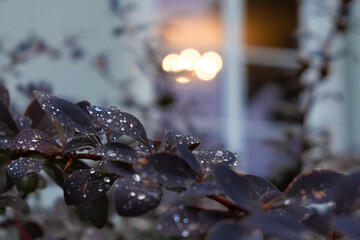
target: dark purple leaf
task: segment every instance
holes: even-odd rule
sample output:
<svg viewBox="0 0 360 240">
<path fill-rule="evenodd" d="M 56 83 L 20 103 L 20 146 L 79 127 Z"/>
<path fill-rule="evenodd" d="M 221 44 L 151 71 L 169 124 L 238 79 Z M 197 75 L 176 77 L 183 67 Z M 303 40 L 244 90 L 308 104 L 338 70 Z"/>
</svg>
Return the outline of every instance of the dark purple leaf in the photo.
<svg viewBox="0 0 360 240">
<path fill-rule="evenodd" d="M 260 229 L 264 233 L 272 237 L 276 237 L 286 239 L 312 239 L 313 234 L 303 225 L 295 219 L 289 216 L 281 216 L 279 213 L 273 212 L 269 213 L 264 213 L 248 216 L 250 217 L 245 218 L 242 222 L 245 226 L 250 227 L 254 229 Z"/>
<path fill-rule="evenodd" d="M 0 136 L 0 149 L 3 150 L 9 150 L 11 146 L 12 138 L 7 137 L 3 136 Z"/>
<path fill-rule="evenodd" d="M 2 81 L 0 81 L 0 102 L 1 100 L 8 109 L 9 107 L 9 103 L 10 101 L 8 89 L 3 85 Z"/>
<path fill-rule="evenodd" d="M 25 111 L 24 115 L 25 117 L 29 117 L 31 120 L 31 128 L 41 130 L 47 133 L 51 136 L 55 135 L 55 130 L 52 123 L 50 118 L 45 112 L 42 108 L 37 100 L 38 99 L 33 99 Z"/>
<path fill-rule="evenodd" d="M 311 208 L 299 205 L 287 205 L 289 206 L 284 206 L 277 208 L 269 210 L 275 212 L 283 216 L 288 216 L 297 220 L 300 222 L 301 222 L 307 219 L 315 213 L 316 212 L 312 209 Z"/>
<path fill-rule="evenodd" d="M 231 152 L 227 151 L 224 151 L 220 150 L 214 151 L 210 149 L 200 149 L 202 150 L 197 150 L 193 151 L 193 153 L 197 158 L 201 164 L 203 169 L 205 170 L 205 176 L 209 173 L 211 166 L 220 165 L 228 166 L 230 167 L 235 166 L 239 163 L 238 162 L 236 158 L 236 155 Z"/>
<path fill-rule="evenodd" d="M 60 150 L 58 145 L 49 135 L 44 132 L 40 130 L 32 129 L 28 129 L 21 131 L 13 140 L 11 146 L 11 150 L 16 150 L 20 149 L 26 151 L 36 151 L 42 154 L 49 155 L 53 155 L 59 153 Z"/>
<path fill-rule="evenodd" d="M 94 169 L 83 169 L 75 172 L 69 176 L 66 180 L 64 184 L 64 196 L 66 204 L 71 205 L 75 205 L 87 202 L 95 199 L 106 193 L 113 183 L 116 178 L 111 175 L 103 173 Z"/>
<path fill-rule="evenodd" d="M 200 179 L 202 178 L 203 172 L 202 168 L 198 160 L 192 153 L 188 148 L 182 145 L 178 145 L 178 147 L 177 148 L 181 156 L 185 161 L 192 169 L 197 175 L 199 178 Z"/>
<path fill-rule="evenodd" d="M 197 178 L 195 173 L 187 164 L 183 159 L 171 154 L 167 153 L 156 153 L 140 159 L 133 165 L 133 169 L 137 172 L 143 177 L 157 181 L 169 187 L 183 187 L 191 185 L 197 182 Z"/>
<path fill-rule="evenodd" d="M 20 210 L 29 210 L 29 206 L 28 205 L 24 200 L 19 197 L 7 195 L 3 195 L 1 196 L 0 197 L 0 208 L 5 207 L 9 207 L 14 208 Z"/>
<path fill-rule="evenodd" d="M 284 201 L 285 205 L 297 203 L 301 202 L 306 204 L 313 203 L 325 203 L 331 201 L 333 197 L 332 194 L 333 189 L 339 181 L 345 177 L 345 175 L 341 173 L 330 170 L 319 169 L 315 169 L 300 174 L 291 182 L 287 188 L 284 193 Z"/>
<path fill-rule="evenodd" d="M 335 220 L 334 224 L 334 228 L 339 232 L 347 236 L 352 239 L 359 239 L 360 233 L 360 219 L 352 216 L 344 215 L 346 216 L 342 216 Z"/>
<path fill-rule="evenodd" d="M 113 132 L 120 135 L 125 135 L 136 139 L 144 144 L 149 148 L 148 140 L 145 129 L 139 120 L 135 117 L 129 113 L 123 112 L 115 108 L 105 108 L 97 106 L 93 106 L 88 109 L 90 114 L 95 117 L 105 132 L 109 132 L 109 133 Z"/>
<path fill-rule="evenodd" d="M 248 174 L 246 175 L 244 175 L 248 182 L 251 183 L 256 194 L 258 200 L 260 200 L 264 194 L 265 194 L 271 191 L 274 197 L 276 196 L 280 196 L 281 194 L 281 193 L 273 184 L 266 180 L 260 177 Z"/>
<path fill-rule="evenodd" d="M 207 196 L 217 194 L 215 195 L 222 194 L 222 193 L 215 181 L 212 181 L 208 182 L 204 182 L 196 184 L 192 186 L 189 186 L 184 193 L 189 196 Z"/>
<path fill-rule="evenodd" d="M 65 180 L 65 175 L 64 170 L 60 169 L 54 163 L 47 161 L 46 161 L 44 166 L 44 170 L 49 177 L 62 188 L 63 188 Z"/>
<path fill-rule="evenodd" d="M 360 208 L 360 171 L 358 170 L 351 174 L 344 177 L 343 177 L 334 190 L 334 200 L 336 204 L 336 212 L 340 214 L 349 213 L 350 213 L 354 212 Z"/>
<path fill-rule="evenodd" d="M 90 201 L 75 205 L 76 209 L 80 212 L 80 214 L 84 217 L 97 228 L 101 228 L 105 226 L 107 222 L 109 205 L 108 200 L 108 198 L 106 194 L 104 194 L 99 197 Z"/>
<path fill-rule="evenodd" d="M 243 227 L 238 221 L 230 220 L 223 220 L 214 225 L 210 230 L 206 238 L 206 240 L 217 240 L 221 239 L 232 240 L 255 239 L 264 239 L 261 237 L 256 238 L 252 237 L 250 229 L 248 228 Z"/>
<path fill-rule="evenodd" d="M 202 234 L 206 232 L 217 222 L 225 218 L 229 217 L 229 214 L 223 212 L 217 211 L 211 211 L 195 207 L 189 206 L 182 206 L 173 208 L 165 212 L 159 221 L 157 227 L 158 230 L 163 233 L 172 235 L 185 237 L 194 236 Z"/>
<path fill-rule="evenodd" d="M 89 118 L 85 112 L 78 106 L 70 102 L 63 99 L 57 98 L 47 93 L 42 92 L 34 91 L 34 94 L 39 102 L 44 111 L 64 124 L 77 132 L 87 135 L 94 135 L 94 130 L 91 122 Z"/>
<path fill-rule="evenodd" d="M 123 177 L 130 177 L 137 173 L 135 172 L 134 172 L 131 165 L 127 163 L 119 161 L 106 160 L 106 164 L 109 172 L 115 173 Z"/>
<path fill-rule="evenodd" d="M 122 161 L 128 163 L 134 163 L 138 158 L 138 156 L 135 150 L 129 146 L 126 145 L 121 143 L 115 142 L 111 142 L 103 145 L 97 148 L 92 150 L 91 152 L 99 155 L 105 160 L 118 161 Z"/>
<path fill-rule="evenodd" d="M 24 228 L 28 236 L 32 239 L 40 239 L 42 238 L 44 234 L 42 229 L 40 225 L 34 222 L 27 222 L 24 224 Z"/>
<path fill-rule="evenodd" d="M 136 141 L 133 143 L 129 145 L 139 154 L 139 157 L 143 157 L 149 155 L 151 153 L 148 148 L 147 146 L 142 143 L 138 141 Z M 154 148 L 153 144 L 151 140 L 149 140 L 149 144 L 150 148 L 152 151 L 153 153 Z"/>
<path fill-rule="evenodd" d="M 65 155 L 72 152 L 87 150 L 95 148 L 99 146 L 99 142 L 95 141 L 95 139 L 90 137 L 80 137 L 82 138 L 77 138 L 73 139 L 69 142 L 68 142 L 63 150 L 63 155 Z"/>
<path fill-rule="evenodd" d="M 1 101 L 0 102 L 0 121 L 10 130 L 14 133 L 16 133 L 19 131 L 15 122 L 9 111 L 7 106 Z"/>
<path fill-rule="evenodd" d="M 227 196 L 228 196 L 234 201 L 236 205 L 249 212 L 257 211 L 261 210 L 257 195 L 253 186 L 251 182 L 247 179 L 247 175 L 243 174 L 237 173 L 230 169 L 229 167 L 221 165 L 217 165 L 214 169 L 214 176 L 219 186 Z"/>
<path fill-rule="evenodd" d="M 40 172 L 43 168 L 45 163 L 44 159 L 25 158 L 21 158 L 11 161 L 9 165 L 8 166 L 8 175 L 15 181 L 17 181 L 25 176 L 29 174 L 34 173 Z"/>
<path fill-rule="evenodd" d="M 35 173 L 31 173 L 24 176 L 18 180 L 16 182 L 16 186 L 17 190 L 26 196 L 28 194 L 33 192 L 39 187 L 41 187 L 42 182 L 40 179 L 39 175 Z"/>
<path fill-rule="evenodd" d="M 116 210 L 119 215 L 124 216 L 138 216 L 146 213 L 156 208 L 159 204 L 161 200 L 162 196 L 162 192 L 161 188 L 158 184 L 150 182 L 142 182 L 140 176 L 136 174 L 132 179 L 119 179 L 114 183 L 115 189 L 114 188 L 115 196 L 115 200 Z"/>
<path fill-rule="evenodd" d="M 192 151 L 199 146 L 200 142 L 200 140 L 196 139 L 192 136 L 191 135 L 187 135 L 185 136 L 179 133 L 176 133 L 172 130 L 166 130 L 165 133 L 165 149 L 170 152 L 172 153 L 176 151 L 176 147 L 179 145 L 185 146 L 186 147 L 190 150 Z"/>
<path fill-rule="evenodd" d="M 78 102 L 75 104 L 80 107 L 84 112 L 85 113 L 88 115 L 89 115 L 88 107 L 92 106 L 91 105 L 89 101 L 85 100 Z"/>
<path fill-rule="evenodd" d="M 17 117 L 15 120 L 15 122 L 17 126 L 20 131 L 27 129 L 30 129 L 31 127 L 31 119 L 27 117 Z"/>
<path fill-rule="evenodd" d="M 332 210 L 332 209 L 327 210 L 323 211 L 323 206 L 321 206 L 320 212 L 315 209 L 314 208 L 313 214 L 312 214 L 306 219 L 303 222 L 307 227 L 315 232 L 324 236 L 329 236 L 332 234 L 333 230 L 332 221 L 335 216 Z M 321 204 L 319 205 L 324 205 L 325 204 Z"/>
</svg>

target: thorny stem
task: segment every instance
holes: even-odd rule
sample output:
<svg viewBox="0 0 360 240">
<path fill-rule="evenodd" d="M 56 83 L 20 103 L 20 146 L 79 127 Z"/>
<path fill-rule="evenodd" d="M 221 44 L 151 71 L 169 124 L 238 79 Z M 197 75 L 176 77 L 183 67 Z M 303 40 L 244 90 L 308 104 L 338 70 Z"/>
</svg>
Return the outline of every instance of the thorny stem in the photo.
<svg viewBox="0 0 360 240">
<path fill-rule="evenodd" d="M 16 227 L 20 235 L 23 240 L 31 240 L 31 238 L 26 231 L 21 222 L 19 219 L 19 216 L 18 211 L 14 210 L 13 209 L 13 214 L 15 223 L 15 227 Z"/>
</svg>

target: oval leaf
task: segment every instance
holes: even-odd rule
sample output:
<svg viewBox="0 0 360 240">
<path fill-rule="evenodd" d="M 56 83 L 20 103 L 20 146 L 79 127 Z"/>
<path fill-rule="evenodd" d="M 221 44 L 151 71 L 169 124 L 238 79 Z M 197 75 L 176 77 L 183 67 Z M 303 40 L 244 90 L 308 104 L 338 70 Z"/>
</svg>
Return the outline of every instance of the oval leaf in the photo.
<svg viewBox="0 0 360 240">
<path fill-rule="evenodd" d="M 95 117 L 103 129 L 107 132 L 111 133 L 113 132 L 119 135 L 125 135 L 136 139 L 146 145 L 150 149 L 148 142 L 149 141 L 144 128 L 140 121 L 134 116 L 128 113 L 119 110 L 115 108 L 105 108 L 97 106 L 93 106 L 88 108 L 90 114 Z"/>
<path fill-rule="evenodd" d="M 133 165 L 133 169 L 137 172 L 143 177 L 153 179 L 169 187 L 184 187 L 193 184 L 197 182 L 197 178 L 195 173 L 186 163 L 183 159 L 171 154 L 165 153 L 156 153 L 140 159 Z"/>
<path fill-rule="evenodd" d="M 75 172 L 69 176 L 66 180 L 64 184 L 64 196 L 66 204 L 70 205 L 74 205 L 84 203 L 95 199 L 106 193 L 113 183 L 116 178 L 108 174 L 103 173 L 94 169 L 83 169 Z"/>
<path fill-rule="evenodd" d="M 116 210 L 119 215 L 124 216 L 138 216 L 150 211 L 156 208 L 159 204 L 161 200 L 162 196 L 162 192 L 161 188 L 158 184 L 152 183 L 145 183 L 140 181 L 140 177 L 135 177 L 138 181 L 134 181 L 134 179 L 120 179 L 116 181 L 114 190 L 115 194 L 115 200 Z"/>
<path fill-rule="evenodd" d="M 8 166 L 8 175 L 15 181 L 17 181 L 25 176 L 30 174 L 39 172 L 43 169 L 45 162 L 46 161 L 42 159 L 26 158 L 22 158 L 21 156 L 21 158 L 11 161 L 9 165 Z"/>
<path fill-rule="evenodd" d="M 32 129 L 28 129 L 21 131 L 13 140 L 11 146 L 11 150 L 17 150 L 19 149 L 27 151 L 36 151 L 42 154 L 47 155 L 53 155 L 58 154 L 60 150 L 58 145 L 49 135 L 44 132 L 40 130 Z"/>
<path fill-rule="evenodd" d="M 0 121 L 10 130 L 14 133 L 16 133 L 19 131 L 17 126 L 14 120 L 9 111 L 7 106 L 1 101 L 0 102 Z"/>
<path fill-rule="evenodd" d="M 95 199 L 87 202 L 75 205 L 76 209 L 80 212 L 80 214 L 84 217 L 97 228 L 101 228 L 105 226 L 107 222 L 109 205 L 108 200 L 108 198 L 106 194 L 104 194 L 98 198 Z"/>
<path fill-rule="evenodd" d="M 115 142 L 111 142 L 103 145 L 97 148 L 90 152 L 100 155 L 105 160 L 118 161 L 122 161 L 128 163 L 134 163 L 138 158 L 137 152 L 132 148 L 131 147 L 121 143 Z"/>
</svg>

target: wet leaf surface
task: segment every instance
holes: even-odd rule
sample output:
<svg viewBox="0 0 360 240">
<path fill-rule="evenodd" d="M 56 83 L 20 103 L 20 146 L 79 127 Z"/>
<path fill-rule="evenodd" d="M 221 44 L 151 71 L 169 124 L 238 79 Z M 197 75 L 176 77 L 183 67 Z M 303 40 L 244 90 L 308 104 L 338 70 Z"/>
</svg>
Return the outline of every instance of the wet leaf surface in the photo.
<svg viewBox="0 0 360 240">
<path fill-rule="evenodd" d="M 136 174 L 137 175 L 133 175 L 131 179 L 119 179 L 115 182 L 114 187 L 115 200 L 116 210 L 119 215 L 124 216 L 139 216 L 148 212 L 156 208 L 159 204 L 161 200 L 162 196 L 162 192 L 161 188 L 158 184 L 149 182 L 150 183 L 142 182 L 140 176 Z"/>
<path fill-rule="evenodd" d="M 90 114 L 96 118 L 98 122 L 104 130 L 106 132 L 113 132 L 120 135 L 125 135 L 136 139 L 144 144 L 149 148 L 148 140 L 145 129 L 139 120 L 134 116 L 128 113 L 120 111 L 119 109 L 113 108 L 105 108 L 97 106 L 93 106 L 88 108 Z"/>
<path fill-rule="evenodd" d="M 129 145 L 131 147 L 138 153 L 139 157 L 143 157 L 149 155 L 151 153 L 145 144 L 137 141 Z M 152 151 L 153 153 L 154 148 L 153 144 L 151 140 L 149 140 L 149 144 L 150 148 Z"/>
<path fill-rule="evenodd" d="M 17 181 L 25 176 L 29 174 L 34 173 L 40 172 L 43 168 L 45 163 L 44 159 L 24 158 L 20 158 L 10 162 L 10 163 L 7 170 L 8 171 L 8 175 L 15 181 Z"/>
<path fill-rule="evenodd" d="M 49 114 L 57 119 L 64 124 L 77 132 L 79 132 L 86 135 L 90 135 L 94 134 L 94 130 L 91 122 L 89 118 L 85 112 L 78 106 L 68 101 L 63 99 L 57 98 L 47 93 L 36 91 L 35 90 L 34 94 L 39 102 L 43 110 Z"/>
<path fill-rule="evenodd" d="M 340 214 L 355 212 L 356 210 L 360 208 L 360 170 L 358 170 L 341 179 L 341 180 L 336 187 L 334 191 L 334 198 L 336 205 L 336 212 Z"/>
<path fill-rule="evenodd" d="M 74 205 L 87 202 L 95 199 L 106 193 L 116 179 L 117 177 L 107 174 L 101 172 L 94 169 L 86 169 L 77 171 L 70 175 L 66 180 L 64 184 L 64 195 L 65 201 L 67 205 Z"/>
<path fill-rule="evenodd" d="M 255 229 L 259 229 L 266 234 L 272 237 L 276 237 L 286 239 L 307 239 L 305 238 L 311 239 L 312 234 L 307 229 L 304 225 L 300 224 L 300 222 L 291 217 L 287 216 L 282 216 L 274 211 L 270 213 L 264 213 L 260 214 L 252 215 L 244 219 L 242 222 L 245 226 Z"/>
<path fill-rule="evenodd" d="M 306 204 L 311 203 L 325 203 L 331 201 L 333 196 L 333 189 L 340 180 L 346 176 L 341 173 L 330 170 L 316 169 L 318 170 L 311 170 L 303 173 L 299 175 L 291 182 L 287 188 L 284 193 L 284 197 L 285 201 L 290 200 L 292 204 L 301 202 Z"/>
<path fill-rule="evenodd" d="M 0 102 L 0 121 L 10 130 L 14 133 L 16 133 L 19 131 L 17 126 L 14 120 L 9 111 L 7 106 L 1 101 Z"/>
<path fill-rule="evenodd" d="M 197 158 L 205 171 L 209 172 L 212 166 L 218 165 L 229 166 L 229 167 L 236 166 L 238 163 L 236 157 L 236 155 L 231 152 L 227 151 L 219 150 L 215 151 L 210 149 L 199 149 L 201 150 L 197 150 L 193 151 L 193 153 Z"/>
<path fill-rule="evenodd" d="M 252 186 L 256 195 L 257 199 L 260 200 L 260 201 L 265 199 L 263 196 L 268 193 L 271 192 L 271 197 L 268 195 L 264 197 L 271 198 L 273 198 L 272 199 L 281 195 L 282 194 L 273 184 L 266 180 L 260 177 L 248 174 L 244 175 L 244 176 L 246 179 Z"/>
<path fill-rule="evenodd" d="M 202 178 L 203 172 L 202 168 L 197 158 L 192 153 L 188 148 L 182 145 L 178 145 L 178 147 L 177 148 L 181 156 L 185 161 L 192 169 L 197 175 L 199 178 L 200 179 Z"/>
<path fill-rule="evenodd" d="M 249 238 L 251 234 L 250 230 L 243 227 L 238 221 L 230 220 L 224 220 L 213 226 L 213 227 L 209 232 L 206 238 L 206 240 L 217 240 L 221 239 L 232 240 L 253 239 L 263 239 L 261 238 Z"/>
<path fill-rule="evenodd" d="M 32 129 L 28 129 L 21 131 L 13 140 L 11 146 L 11 150 L 16 150 L 20 149 L 26 151 L 36 151 L 42 154 L 49 155 L 51 155 L 58 154 L 60 150 L 58 145 L 49 135 L 44 132 L 40 130 Z"/>
<path fill-rule="evenodd" d="M 83 203 L 75 205 L 76 209 L 80 212 L 81 215 L 97 228 L 101 228 L 105 226 L 107 222 L 109 207 L 108 198 L 106 194 L 104 194 L 100 196 L 100 197 L 90 201 Z"/>
<path fill-rule="evenodd" d="M 200 144 L 201 141 L 199 139 L 195 139 L 193 136 L 189 135 L 185 136 L 172 130 L 166 130 L 165 133 L 165 148 L 168 152 L 173 153 L 177 150 L 177 146 L 183 146 L 187 147 L 190 151 L 192 151 L 197 148 Z"/>
<path fill-rule="evenodd" d="M 165 185 L 169 187 L 183 187 L 191 185 L 197 182 L 196 174 L 186 163 L 183 159 L 171 154 L 165 153 L 156 153 L 140 159 L 133 165 L 133 169 L 143 177 L 147 179 L 152 179 Z"/>
<path fill-rule="evenodd" d="M 258 211 L 261 209 L 258 199 L 257 195 L 254 188 L 247 178 L 247 175 L 243 174 L 239 174 L 235 172 L 228 167 L 221 165 L 219 165 L 214 168 L 214 176 L 219 186 L 227 196 L 228 196 L 234 201 L 236 205 L 249 212 Z"/>
<path fill-rule="evenodd" d="M 356 218 L 352 216 L 342 216 L 335 220 L 334 224 L 334 228 L 339 232 L 350 238 L 355 239 L 359 239 L 360 233 L 360 218 Z"/>
<path fill-rule="evenodd" d="M 87 150 L 95 148 L 99 146 L 99 143 L 93 138 L 87 137 L 83 137 L 81 138 L 77 138 L 73 139 L 69 142 L 68 142 L 63 150 L 63 155 L 65 155 L 72 152 Z"/>
<path fill-rule="evenodd" d="M 132 165 L 128 164 L 124 162 L 118 161 L 114 161 L 108 160 L 105 162 L 108 167 L 108 171 L 114 173 L 115 173 L 123 177 L 130 177 L 137 173 L 132 169 Z"/>
<path fill-rule="evenodd" d="M 182 206 L 173 208 L 165 212 L 159 221 L 156 229 L 163 233 L 178 236 L 186 237 L 199 235 L 204 233 L 208 231 L 212 225 L 228 216 L 228 215 L 222 212 L 218 211 L 210 211 L 195 207 L 189 206 Z"/>
<path fill-rule="evenodd" d="M 0 208 L 3 207 L 9 207 L 14 208 L 20 210 L 28 210 L 30 209 L 27 203 L 22 199 L 20 197 L 7 195 L 3 195 L 1 196 L 0 197 Z"/>
<path fill-rule="evenodd" d="M 136 151 L 132 148 L 131 147 L 121 143 L 115 142 L 111 142 L 103 145 L 90 152 L 92 152 L 98 155 L 102 156 L 102 159 L 107 160 L 118 161 L 122 161 L 128 163 L 133 163 L 138 159 L 138 155 Z"/>
<path fill-rule="evenodd" d="M 26 129 L 30 129 L 31 127 L 31 119 L 27 117 L 20 117 L 22 116 L 15 118 L 15 122 L 19 130 L 21 131 Z"/>
<path fill-rule="evenodd" d="M 30 103 L 25 111 L 24 116 L 30 118 L 31 120 L 31 128 L 41 130 L 47 133 L 51 136 L 53 136 L 56 132 L 51 121 L 50 117 L 46 115 L 45 111 L 42 108 L 38 101 L 34 98 Z"/>
</svg>

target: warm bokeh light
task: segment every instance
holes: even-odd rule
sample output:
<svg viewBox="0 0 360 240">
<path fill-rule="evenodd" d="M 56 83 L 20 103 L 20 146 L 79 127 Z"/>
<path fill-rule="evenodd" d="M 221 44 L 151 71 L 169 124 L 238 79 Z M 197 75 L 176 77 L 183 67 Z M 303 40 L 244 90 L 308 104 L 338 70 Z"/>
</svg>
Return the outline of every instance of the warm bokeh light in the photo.
<svg viewBox="0 0 360 240">
<path fill-rule="evenodd" d="M 173 67 L 179 60 L 179 55 L 175 54 L 171 53 L 173 54 L 167 54 L 169 55 L 165 56 L 162 62 L 162 67 L 164 70 L 164 71 L 168 72 L 173 71 Z"/>
<path fill-rule="evenodd" d="M 187 77 L 181 76 L 179 77 L 177 77 L 176 80 L 177 82 L 185 84 L 183 83 L 186 83 L 190 82 L 190 81 Z"/>
<path fill-rule="evenodd" d="M 217 52 L 210 51 L 205 53 L 202 56 L 202 58 L 205 58 L 213 60 L 215 63 L 217 68 L 217 72 L 221 70 L 222 66 L 223 62 L 222 64 L 222 59 L 219 54 L 215 53 Z"/>
<path fill-rule="evenodd" d="M 180 53 L 180 57 L 186 62 L 185 70 L 191 71 L 195 70 L 197 62 L 198 62 L 201 57 L 200 53 L 197 50 L 193 49 L 185 49 Z"/>
<path fill-rule="evenodd" d="M 202 55 L 195 49 L 188 48 L 182 51 L 180 55 L 172 53 L 164 57 L 162 64 L 164 71 L 170 72 L 191 71 L 201 80 L 208 81 L 214 78 L 219 71 L 222 67 L 222 60 L 219 54 L 215 52 L 211 51 L 207 52 Z M 186 83 L 190 81 L 187 77 L 179 77 L 175 79 L 180 83 Z"/>
</svg>

